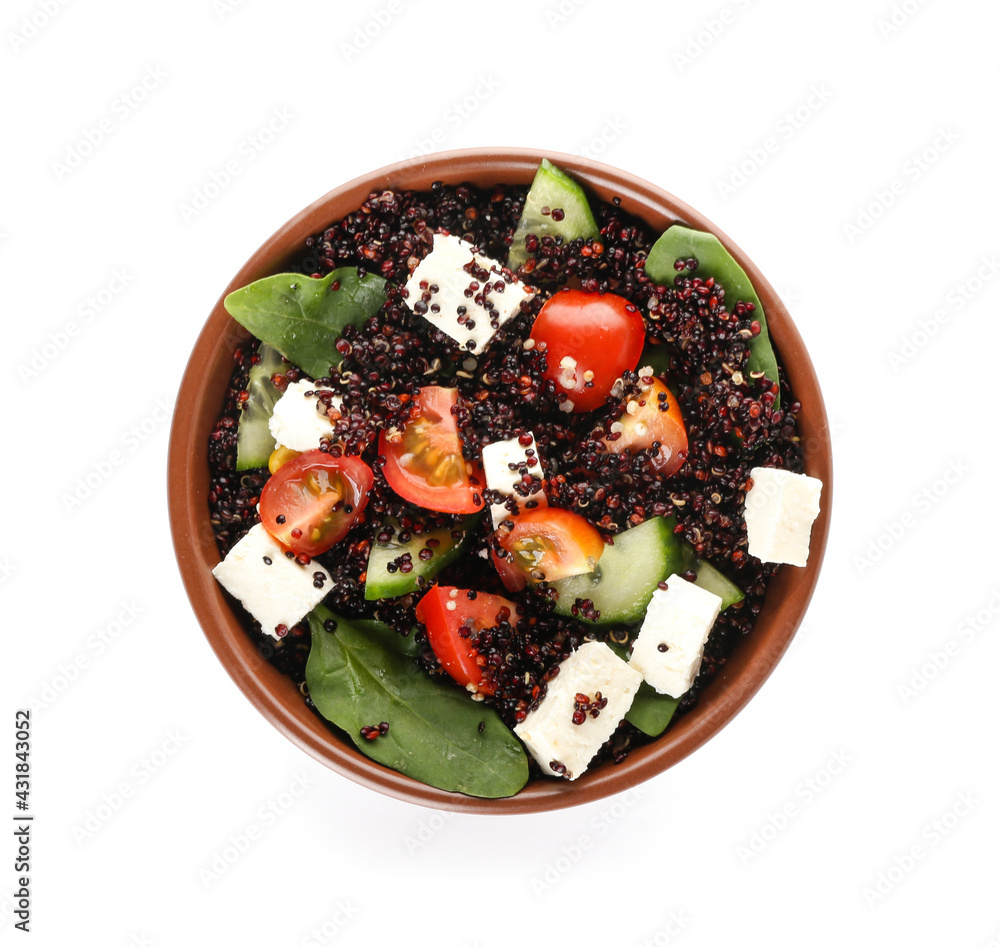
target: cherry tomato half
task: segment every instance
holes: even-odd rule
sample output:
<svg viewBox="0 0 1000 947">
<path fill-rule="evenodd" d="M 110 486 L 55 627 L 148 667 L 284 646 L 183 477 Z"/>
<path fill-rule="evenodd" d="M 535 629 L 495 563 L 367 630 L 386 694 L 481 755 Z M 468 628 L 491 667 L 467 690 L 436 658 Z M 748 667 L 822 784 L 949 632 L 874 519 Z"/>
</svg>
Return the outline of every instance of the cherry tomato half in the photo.
<svg viewBox="0 0 1000 947">
<path fill-rule="evenodd" d="M 629 399 L 625 412 L 617 423 L 621 425 L 620 431 L 612 425 L 613 432 L 604 440 L 610 452 L 619 453 L 626 449 L 633 451 L 650 448 L 657 441 L 660 445 L 659 451 L 652 463 L 653 468 L 664 477 L 674 474 L 683 464 L 687 456 L 688 442 L 685 426 L 677 400 L 662 381 L 653 377 L 636 398 Z"/>
<path fill-rule="evenodd" d="M 529 335 L 537 343 L 544 342 L 546 346 L 546 377 L 555 383 L 557 392 L 566 392 L 575 412 L 591 411 L 603 405 L 616 380 L 627 370 L 634 370 L 640 358 L 645 338 L 644 322 L 638 308 L 631 302 L 617 295 L 592 293 L 566 288 L 553 296 L 543 305 Z"/>
<path fill-rule="evenodd" d="M 426 627 L 429 643 L 442 666 L 457 683 L 467 687 L 471 685 L 477 690 L 487 694 L 494 693 L 494 685 L 483 677 L 481 658 L 469 639 L 473 633 L 496 626 L 504 620 L 516 623 L 516 605 L 503 597 L 480 592 L 475 593 L 475 599 L 469 599 L 467 590 L 436 586 L 425 595 L 416 606 L 416 619 Z"/>
<path fill-rule="evenodd" d="M 500 546 L 509 554 L 505 560 L 494 554 L 494 561 L 505 587 L 511 591 L 517 591 L 529 581 L 556 581 L 560 579 L 593 571 L 605 548 L 601 534 L 583 516 L 564 509 L 549 507 L 525 511 L 507 521 L 513 524 L 509 532 L 502 523 L 497 535 Z"/>
<path fill-rule="evenodd" d="M 452 409 L 458 402 L 458 390 L 429 385 L 419 390 L 410 419 L 401 433 L 381 432 L 378 452 L 387 459 L 383 470 L 390 487 L 402 498 L 430 510 L 451 513 L 473 513 L 483 509 L 482 492 L 485 479 L 480 462 L 463 459 L 461 442 Z"/>
<path fill-rule="evenodd" d="M 334 457 L 318 448 L 298 455 L 284 463 L 266 483 L 260 494 L 260 520 L 271 535 L 294 553 L 315 556 L 326 551 L 343 538 L 365 508 L 374 479 L 373 472 L 361 458 L 354 456 Z"/>
</svg>

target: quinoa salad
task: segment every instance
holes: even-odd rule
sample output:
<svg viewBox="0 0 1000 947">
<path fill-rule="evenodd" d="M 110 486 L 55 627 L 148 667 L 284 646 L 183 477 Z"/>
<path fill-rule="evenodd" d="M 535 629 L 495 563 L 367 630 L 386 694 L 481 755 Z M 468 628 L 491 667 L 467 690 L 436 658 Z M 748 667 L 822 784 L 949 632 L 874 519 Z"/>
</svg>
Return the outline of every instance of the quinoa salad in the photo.
<svg viewBox="0 0 1000 947">
<path fill-rule="evenodd" d="M 531 186 L 434 185 L 428 192 L 375 192 L 354 212 L 307 239 L 295 267 L 230 293 L 225 307 L 253 335 L 233 351 L 234 370 L 209 443 L 211 482 L 207 502 L 221 560 L 215 577 L 241 607 L 258 652 L 298 685 L 304 701 L 366 756 L 434 787 L 485 797 L 513 796 L 531 779 L 568 779 L 621 762 L 687 711 L 754 625 L 776 570 L 805 565 L 822 484 L 802 473 L 797 402 L 769 340 L 764 309 L 744 271 L 715 237 L 677 223 L 658 234 L 612 201 L 602 202 L 557 167 L 543 160 Z"/>
</svg>

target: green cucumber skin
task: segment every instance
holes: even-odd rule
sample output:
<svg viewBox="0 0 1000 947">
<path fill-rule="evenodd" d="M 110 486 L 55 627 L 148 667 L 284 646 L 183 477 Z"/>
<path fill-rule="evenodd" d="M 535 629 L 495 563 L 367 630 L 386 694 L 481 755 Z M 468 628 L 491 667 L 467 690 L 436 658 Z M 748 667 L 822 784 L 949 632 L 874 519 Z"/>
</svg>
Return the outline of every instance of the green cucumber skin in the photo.
<svg viewBox="0 0 1000 947">
<path fill-rule="evenodd" d="M 369 601 L 399 597 L 419 590 L 418 578 L 429 580 L 457 559 L 465 547 L 478 521 L 477 515 L 458 528 L 463 530 L 463 538 L 456 542 L 452 537 L 452 529 L 435 530 L 412 538 L 408 543 L 383 546 L 373 541 L 369 556 L 365 587 L 365 599 Z M 385 565 L 410 551 L 413 568 L 410 573 L 388 572 Z M 419 558 L 419 552 L 431 538 L 437 538 L 441 543 L 430 560 L 424 561 Z"/>
<path fill-rule="evenodd" d="M 724 610 L 744 599 L 745 595 L 739 588 L 707 561 L 699 560 L 694 568 L 697 574 L 694 584 L 705 590 L 713 593 L 722 599 L 721 610 Z"/>
<path fill-rule="evenodd" d="M 685 570 L 693 570 L 696 574 L 695 585 L 718 596 L 722 600 L 721 611 L 745 599 L 744 592 L 720 571 L 707 561 L 698 558 L 690 545 L 684 545 Z"/>
<path fill-rule="evenodd" d="M 269 422 L 275 403 L 282 393 L 270 383 L 270 377 L 286 368 L 280 353 L 263 342 L 259 349 L 260 361 L 249 370 L 247 388 L 249 397 L 240 413 L 237 435 L 237 457 L 236 470 L 241 471 L 266 466 L 276 444 L 270 433 Z"/>
<path fill-rule="evenodd" d="M 527 260 L 528 256 L 525 246 L 525 239 L 528 234 L 558 236 L 567 242 L 580 238 L 595 238 L 599 236 L 599 230 L 583 189 L 573 178 L 544 158 L 535 176 L 525 202 L 524 209 L 512 242 L 507 264 L 511 270 L 515 270 Z M 543 206 L 562 209 L 566 215 L 560 222 L 540 214 Z"/>
<path fill-rule="evenodd" d="M 674 520 L 662 517 L 655 517 L 616 536 L 614 545 L 605 549 L 595 573 L 567 578 L 551 584 L 560 593 L 554 611 L 570 618 L 576 599 L 590 599 L 600 614 L 595 623 L 576 615 L 580 621 L 599 625 L 641 621 L 658 584 L 673 573 L 684 571 L 683 541 L 674 533 Z M 605 584 L 605 592 L 601 591 L 601 584 Z"/>
</svg>

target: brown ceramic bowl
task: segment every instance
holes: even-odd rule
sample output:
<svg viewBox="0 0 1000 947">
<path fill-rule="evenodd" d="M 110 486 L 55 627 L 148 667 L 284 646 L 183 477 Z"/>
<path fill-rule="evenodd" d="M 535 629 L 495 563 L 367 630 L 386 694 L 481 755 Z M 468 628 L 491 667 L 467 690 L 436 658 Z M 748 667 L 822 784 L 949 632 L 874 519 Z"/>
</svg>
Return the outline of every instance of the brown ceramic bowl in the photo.
<svg viewBox="0 0 1000 947">
<path fill-rule="evenodd" d="M 240 689 L 278 730 L 316 759 L 358 783 L 397 798 L 436 808 L 485 814 L 535 812 L 572 806 L 621 792 L 673 766 L 712 737 L 745 706 L 777 664 L 801 622 L 817 582 L 828 535 L 832 493 L 831 445 L 825 408 L 815 370 L 787 310 L 758 269 L 726 235 L 697 212 L 668 193 L 632 175 L 595 162 L 568 155 L 518 149 L 479 149 L 442 153 L 380 169 L 336 188 L 295 216 L 269 238 L 232 279 L 212 311 L 194 347 L 180 389 L 169 446 L 169 508 L 176 555 L 189 598 L 211 646 Z M 715 233 L 748 273 L 764 305 L 774 345 L 802 408 L 800 424 L 807 473 L 823 481 L 822 512 L 813 527 L 807 568 L 783 567 L 770 586 L 764 608 L 751 635 L 740 642 L 724 668 L 704 690 L 696 707 L 676 721 L 661 738 L 634 750 L 621 765 L 605 765 L 571 783 L 549 778 L 532 781 L 515 797 L 496 800 L 480 799 L 429 787 L 369 760 L 307 707 L 295 685 L 261 657 L 244 627 L 245 615 L 224 593 L 210 572 L 220 559 L 209 523 L 207 445 L 233 366 L 231 355 L 235 341 L 247 334 L 230 319 L 222 303 L 226 294 L 257 279 L 284 270 L 304 252 L 304 240 L 359 207 L 370 193 L 388 189 L 428 189 L 437 180 L 452 184 L 530 183 L 541 157 L 549 157 L 606 202 L 618 196 L 623 208 L 659 232 L 675 221 Z"/>
</svg>

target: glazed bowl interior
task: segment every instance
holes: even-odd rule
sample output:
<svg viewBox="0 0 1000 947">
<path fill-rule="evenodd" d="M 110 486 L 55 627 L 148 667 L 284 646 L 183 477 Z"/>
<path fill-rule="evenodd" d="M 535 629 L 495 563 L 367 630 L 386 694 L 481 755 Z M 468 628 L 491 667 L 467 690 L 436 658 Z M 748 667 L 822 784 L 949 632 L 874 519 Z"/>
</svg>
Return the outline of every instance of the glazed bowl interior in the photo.
<svg viewBox="0 0 1000 947">
<path fill-rule="evenodd" d="M 800 336 L 775 291 L 736 245 L 700 214 L 663 190 L 624 172 L 582 158 L 542 151 L 482 149 L 443 153 L 386 167 L 335 189 L 292 218 L 262 245 L 227 285 L 196 342 L 180 387 L 169 447 L 169 509 L 175 549 L 184 584 L 197 617 L 214 651 L 240 689 L 273 725 L 313 757 L 356 782 L 393 797 L 442 809 L 481 813 L 533 812 L 573 806 L 626 790 L 677 763 L 719 731 L 753 696 L 786 650 L 806 610 L 818 578 L 828 535 L 832 490 L 831 448 L 826 414 L 818 381 Z M 675 221 L 716 234 L 749 275 L 763 304 L 773 343 L 801 408 L 799 423 L 807 473 L 823 481 L 822 511 L 812 530 L 808 567 L 783 567 L 772 581 L 754 631 L 739 643 L 723 668 L 704 689 L 695 708 L 677 719 L 663 736 L 631 751 L 624 764 L 603 766 L 571 783 L 554 779 L 533 780 L 516 796 L 494 801 L 432 788 L 371 761 L 307 707 L 297 687 L 258 653 L 258 647 L 245 630 L 242 609 L 227 597 L 210 572 L 220 559 L 209 519 L 209 436 L 218 417 L 233 368 L 232 348 L 248 334 L 227 314 L 222 301 L 229 292 L 262 277 L 285 270 L 304 254 L 304 240 L 358 208 L 372 192 L 387 190 L 428 190 L 436 180 L 449 184 L 529 184 L 542 157 L 548 157 L 606 202 L 619 197 L 622 207 L 658 233 Z"/>
</svg>

